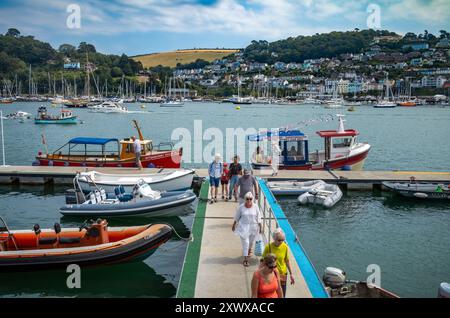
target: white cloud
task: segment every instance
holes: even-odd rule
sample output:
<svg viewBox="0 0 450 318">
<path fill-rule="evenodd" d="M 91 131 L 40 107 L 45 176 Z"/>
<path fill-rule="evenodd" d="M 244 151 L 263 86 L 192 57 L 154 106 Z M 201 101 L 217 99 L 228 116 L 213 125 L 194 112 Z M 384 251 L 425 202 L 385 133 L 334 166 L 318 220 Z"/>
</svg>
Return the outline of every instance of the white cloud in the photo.
<svg viewBox="0 0 450 318">
<path fill-rule="evenodd" d="M 22 30 L 31 34 L 88 35 L 112 35 L 132 32 L 143 33 L 158 31 L 171 33 L 232 35 L 250 37 L 256 39 L 274 40 L 290 36 L 303 35 L 325 32 L 347 27 L 347 29 L 365 25 L 367 5 L 373 2 L 381 5 L 383 22 L 419 20 L 424 25 L 442 24 L 443 29 L 450 19 L 450 0 L 430 0 L 428 6 L 425 0 L 363 0 L 357 1 L 333 0 L 218 0 L 210 5 L 200 5 L 194 0 L 117 0 L 113 1 L 91 0 L 78 1 L 81 7 L 82 21 L 82 30 L 70 30 L 65 27 L 67 5 L 77 1 L 69 0 L 43 0 L 38 2 L 31 0 L 21 0 L 15 7 L 3 9 L 0 13 L 0 26 L 7 27 L 15 26 Z"/>
<path fill-rule="evenodd" d="M 444 28 L 448 27 L 450 19 L 450 0 L 431 0 L 427 1 L 421 0 L 402 0 L 391 5 L 387 5 L 386 9 L 382 11 L 382 17 L 388 20 L 393 19 L 402 19 L 410 21 L 415 21 L 428 24 L 441 24 L 443 29 Z"/>
</svg>

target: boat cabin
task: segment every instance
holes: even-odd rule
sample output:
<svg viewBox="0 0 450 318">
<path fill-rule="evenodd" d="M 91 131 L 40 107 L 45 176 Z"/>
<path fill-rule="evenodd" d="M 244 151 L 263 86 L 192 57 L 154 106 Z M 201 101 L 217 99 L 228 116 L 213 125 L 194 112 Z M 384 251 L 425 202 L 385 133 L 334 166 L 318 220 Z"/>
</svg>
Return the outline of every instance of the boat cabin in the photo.
<svg viewBox="0 0 450 318">
<path fill-rule="evenodd" d="M 318 154 L 319 157 L 317 161 L 321 161 L 340 158 L 344 157 L 349 155 L 350 151 L 356 144 L 356 136 L 360 134 L 357 130 L 351 129 L 346 130 L 344 127 L 344 121 L 340 115 L 339 117 L 339 126 L 338 130 L 329 130 L 317 131 L 317 133 L 320 137 L 324 138 L 324 151 Z"/>
<path fill-rule="evenodd" d="M 272 141 L 277 141 L 281 151 L 280 156 L 280 164 L 287 166 L 293 166 L 304 165 L 309 162 L 309 158 L 308 137 L 304 133 L 299 130 L 280 130 L 276 131 L 268 131 L 260 134 L 248 136 L 248 140 L 259 143 L 265 140 Z"/>
<path fill-rule="evenodd" d="M 128 159 L 133 158 L 135 157 L 134 153 L 134 149 L 133 140 L 130 138 L 126 138 L 120 141 L 121 150 L 120 155 L 121 159 Z M 141 148 L 141 154 L 143 155 L 151 153 L 153 151 L 153 147 L 152 140 L 140 140 Z"/>
</svg>

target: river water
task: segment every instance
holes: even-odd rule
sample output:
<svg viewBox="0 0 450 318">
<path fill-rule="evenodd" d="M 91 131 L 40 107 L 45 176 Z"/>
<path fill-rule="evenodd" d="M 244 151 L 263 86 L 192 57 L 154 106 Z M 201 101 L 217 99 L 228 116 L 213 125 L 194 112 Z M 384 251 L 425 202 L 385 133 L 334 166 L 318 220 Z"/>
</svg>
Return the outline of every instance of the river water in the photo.
<svg viewBox="0 0 450 318">
<path fill-rule="evenodd" d="M 325 210 L 299 206 L 294 200 L 279 200 L 320 276 L 326 266 L 343 268 L 351 279 L 365 279 L 368 275 L 365 270 L 370 263 L 380 265 L 382 286 L 404 297 L 436 297 L 438 283 L 450 280 L 450 208 L 447 203 L 434 203 L 405 200 L 386 193 L 348 192 L 340 203 L 330 210 Z M 138 119 L 144 134 L 156 143 L 169 140 L 174 130 L 184 128 L 191 133 L 191 147 L 185 145 L 184 167 L 205 168 L 206 162 L 194 162 L 194 149 L 210 154 L 220 152 L 230 158 L 236 150 L 211 149 L 207 131 L 200 147 L 193 142 L 208 128 L 218 128 L 226 137 L 226 128 L 267 128 L 287 126 L 301 122 L 300 128 L 310 137 L 310 150 L 322 149 L 322 142 L 314 131 L 325 129 L 337 129 L 337 120 L 326 121 L 334 111 L 311 105 L 242 105 L 239 111 L 232 104 L 200 103 L 187 103 L 181 108 L 162 108 L 155 104 L 146 104 L 144 109 L 138 104 L 127 105 L 132 112 L 125 114 L 96 114 L 84 109 L 73 110 L 83 123 L 69 126 L 49 125 L 35 125 L 32 120 L 21 122 L 13 120 L 4 120 L 6 163 L 12 165 L 30 165 L 38 151 L 45 151 L 42 141 L 43 134 L 50 152 L 55 150 L 74 137 L 127 137 L 136 134 L 130 119 Z M 346 114 L 346 127 L 360 131 L 359 141 L 371 143 L 372 148 L 365 165 L 365 170 L 450 171 L 450 108 L 428 106 L 411 108 L 377 109 L 363 105 L 350 113 L 344 108 L 338 112 Z M 68 274 L 63 271 L 11 274 L 0 274 L 0 296 L 43 297 L 47 296 L 122 297 L 173 297 L 176 292 L 186 244 L 175 237 L 142 263 L 98 267 L 83 271 L 82 290 L 68 290 L 65 283 Z M 64 202 L 64 187 L 1 186 L 0 191 L 1 214 L 13 229 L 31 229 L 36 222 L 43 228 L 52 227 L 54 222 L 59 222 L 64 226 L 77 226 L 80 220 L 61 219 L 58 209 Z M 179 218 L 160 220 L 116 220 L 109 222 L 112 226 L 140 224 L 161 221 L 171 223 L 182 236 L 188 236 L 193 214 Z M 0 109 L 6 114 L 19 110 L 26 111 L 34 116 L 41 103 L 15 103 L 11 105 L 0 105 Z M 50 113 L 58 110 L 47 104 Z M 231 141 L 225 138 L 223 145 Z"/>
</svg>

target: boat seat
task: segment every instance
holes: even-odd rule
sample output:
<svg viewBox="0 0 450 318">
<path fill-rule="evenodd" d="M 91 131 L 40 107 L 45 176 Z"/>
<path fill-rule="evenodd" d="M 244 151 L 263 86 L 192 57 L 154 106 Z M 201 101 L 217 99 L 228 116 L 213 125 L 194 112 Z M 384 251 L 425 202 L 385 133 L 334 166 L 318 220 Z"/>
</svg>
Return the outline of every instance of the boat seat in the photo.
<svg viewBox="0 0 450 318">
<path fill-rule="evenodd" d="M 101 195 L 99 191 L 95 191 L 96 202 L 99 203 L 102 201 Z"/>
<path fill-rule="evenodd" d="M 117 198 L 118 198 L 120 202 L 125 202 L 129 201 L 133 199 L 133 195 L 124 193 L 126 192 L 123 186 L 118 186 L 120 187 L 116 187 L 114 190 L 115 193 Z"/>
<path fill-rule="evenodd" d="M 59 243 L 62 244 L 73 244 L 80 243 L 81 239 L 80 237 L 60 237 L 59 239 Z"/>
<path fill-rule="evenodd" d="M 57 238 L 55 237 L 52 237 L 48 238 L 39 238 L 39 245 L 46 245 L 55 244 L 57 242 Z"/>
<path fill-rule="evenodd" d="M 102 201 L 103 201 L 107 199 L 106 191 L 103 189 L 100 190 L 100 194 Z"/>
</svg>

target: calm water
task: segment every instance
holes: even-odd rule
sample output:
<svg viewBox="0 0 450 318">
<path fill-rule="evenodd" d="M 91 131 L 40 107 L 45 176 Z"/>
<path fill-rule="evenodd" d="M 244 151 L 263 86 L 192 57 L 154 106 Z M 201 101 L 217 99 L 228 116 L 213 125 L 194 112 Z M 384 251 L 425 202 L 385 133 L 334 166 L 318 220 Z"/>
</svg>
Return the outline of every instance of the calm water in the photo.
<svg viewBox="0 0 450 318">
<path fill-rule="evenodd" d="M 170 240 L 159 248 L 151 257 L 147 258 L 144 262 L 87 268 L 82 269 L 81 276 L 81 289 L 67 289 L 66 284 L 67 275 L 64 269 L 60 270 L 19 273 L 0 273 L 0 297 L 48 297 L 57 296 L 72 297 L 76 296 L 83 297 L 171 297 L 175 296 L 187 244 L 174 236 Z M 1 214 L 11 229 L 31 229 L 36 222 L 43 228 L 53 228 L 53 223 L 58 222 L 64 227 L 78 227 L 84 219 L 61 217 L 57 209 L 65 203 L 64 187 L 46 188 L 23 185 L 19 187 L 0 186 L 0 194 Z M 192 226 L 193 214 L 184 216 L 159 219 L 155 218 L 109 219 L 109 226 L 128 226 L 155 223 L 170 223 L 182 237 L 188 237 Z"/>
<path fill-rule="evenodd" d="M 450 280 L 450 231 L 450 209 L 448 204 L 412 202 L 378 193 L 350 192 L 337 206 L 329 211 L 298 206 L 295 200 L 282 200 L 282 205 L 320 275 L 326 266 L 335 266 L 346 270 L 350 279 L 365 279 L 367 264 L 379 264 L 382 271 L 382 286 L 402 296 L 435 297 L 438 283 Z M 143 111 L 138 103 L 128 105 L 133 114 L 93 114 L 84 109 L 73 110 L 84 123 L 72 126 L 36 125 L 31 121 L 24 122 L 4 120 L 7 165 L 30 165 L 38 151 L 43 149 L 40 136 L 44 133 L 51 152 L 73 137 L 82 136 L 122 138 L 136 134 L 130 119 L 139 119 L 144 135 L 153 139 L 155 143 L 167 141 L 175 128 L 186 128 L 193 134 L 194 120 L 202 120 L 202 130 L 213 127 L 220 128 L 225 134 L 225 128 L 267 128 L 284 126 L 302 121 L 321 118 L 325 115 L 336 113 L 316 106 L 244 105 L 238 111 L 230 104 L 186 103 L 183 108 L 161 108 L 156 104 L 147 104 Z M 365 166 L 365 170 L 407 170 L 450 171 L 450 108 L 430 107 L 379 109 L 364 106 L 351 113 L 343 109 L 338 112 L 346 114 L 346 127 L 360 130 L 359 140 L 368 142 L 373 146 Z M 173 297 L 176 291 L 186 246 L 184 242 L 174 238 L 144 262 L 87 269 L 82 272 L 82 290 L 70 291 L 65 286 L 67 275 L 64 271 L 12 274 L 0 274 L 0 295 L 5 297 L 68 296 L 100 297 L 104 296 L 125 297 Z M 57 209 L 64 203 L 64 188 L 20 187 L 0 187 L 0 213 L 14 229 L 31 228 L 37 222 L 43 228 L 52 227 L 55 221 L 65 226 L 79 225 L 80 220 L 62 219 Z M 171 223 L 182 236 L 188 236 L 192 221 L 192 214 L 184 217 L 163 220 L 147 219 L 129 221 L 117 220 L 110 222 L 112 226 L 152 223 L 160 221 Z M 310 150 L 322 149 L 322 141 L 314 133 L 319 129 L 337 129 L 337 120 L 300 127 L 310 138 Z M 0 105 L 5 114 L 19 110 L 35 114 L 41 103 L 17 103 L 10 105 Z M 205 163 L 184 163 L 185 167 L 204 167 Z M 193 157 L 193 146 L 185 151 L 185 158 Z M 222 149 L 206 149 L 207 153 L 226 152 Z M 57 109 L 48 105 L 49 110 L 56 113 Z"/>
<path fill-rule="evenodd" d="M 389 194 L 349 192 L 336 206 L 328 210 L 319 208 L 301 206 L 294 200 L 280 200 L 281 205 L 320 276 L 326 267 L 331 266 L 340 268 L 346 271 L 348 279 L 365 280 L 372 273 L 366 273 L 367 265 L 378 264 L 381 270 L 381 286 L 403 297 L 436 297 L 439 283 L 450 280 L 450 231 L 450 209 L 447 203 L 427 202 L 403 199 Z"/>
<path fill-rule="evenodd" d="M 146 110 L 139 109 L 140 103 L 127 105 L 135 113 L 123 114 L 101 114 L 91 113 L 85 109 L 79 109 L 74 111 L 84 123 L 70 126 L 50 125 L 35 125 L 31 120 L 25 123 L 9 120 L 4 122 L 5 126 L 6 159 L 8 164 L 30 165 L 39 150 L 44 151 L 40 135 L 44 133 L 50 153 L 64 144 L 71 138 L 79 136 L 126 138 L 136 133 L 131 123 L 131 119 L 139 119 L 144 135 L 152 139 L 157 143 L 169 140 L 175 128 L 186 128 L 191 132 L 194 143 L 194 120 L 202 120 L 203 131 L 209 128 L 219 128 L 225 136 L 227 128 L 265 128 L 280 127 L 308 120 L 320 118 L 327 114 L 346 113 L 346 127 L 360 130 L 359 140 L 370 143 L 373 147 L 365 166 L 365 170 L 411 170 L 450 171 L 450 107 L 416 107 L 412 108 L 400 107 L 392 109 L 378 109 L 367 106 L 358 107 L 355 112 L 349 112 L 345 109 L 334 111 L 311 105 L 298 106 L 284 105 L 242 105 L 240 110 L 236 110 L 232 104 L 187 103 L 181 108 L 162 108 L 157 104 L 146 104 Z M 337 129 L 338 124 L 336 120 L 329 122 L 321 122 L 300 128 L 310 137 L 310 150 L 323 149 L 323 140 L 314 133 L 319 129 Z M 40 103 L 15 103 L 11 105 L 0 105 L 0 109 L 7 113 L 19 110 L 26 111 L 34 115 Z M 227 154 L 225 149 L 210 149 L 206 148 L 204 152 Z M 194 146 L 184 151 L 185 158 L 193 158 Z M 202 167 L 202 163 L 191 163 L 184 166 Z M 58 110 L 48 105 L 49 111 L 56 113 Z M 231 157 L 234 153 L 231 149 L 227 155 Z M 204 141 L 204 147 L 210 142 Z"/>
</svg>

